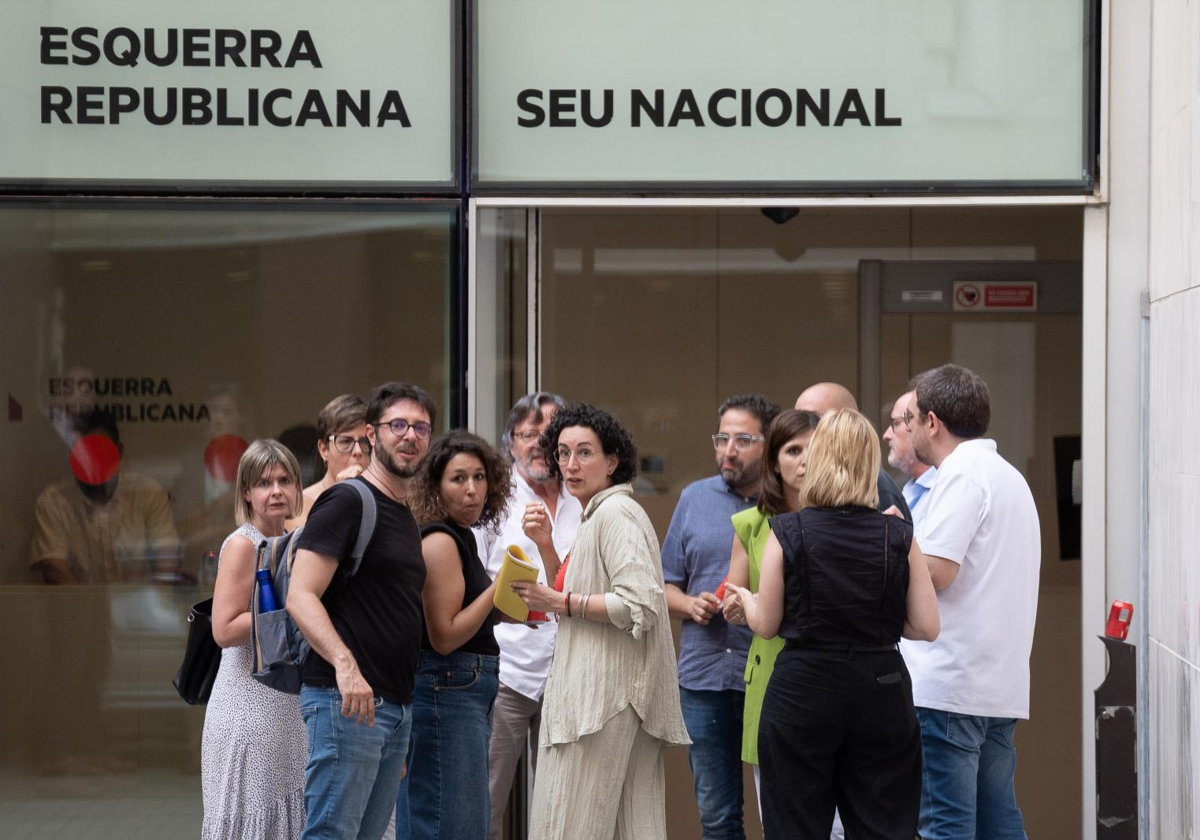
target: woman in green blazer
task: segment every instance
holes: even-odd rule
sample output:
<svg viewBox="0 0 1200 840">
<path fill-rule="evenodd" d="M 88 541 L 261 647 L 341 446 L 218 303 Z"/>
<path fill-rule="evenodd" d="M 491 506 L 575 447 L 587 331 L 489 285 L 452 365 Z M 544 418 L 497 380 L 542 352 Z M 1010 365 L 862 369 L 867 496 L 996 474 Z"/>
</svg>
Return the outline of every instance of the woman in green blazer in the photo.
<svg viewBox="0 0 1200 840">
<path fill-rule="evenodd" d="M 730 583 L 758 592 L 761 555 L 771 531 L 768 522 L 771 516 L 800 509 L 800 490 L 805 474 L 808 444 L 820 419 L 819 415 L 806 411 L 788 410 L 780 413 L 771 424 L 766 435 L 762 468 L 762 489 L 757 506 L 733 515 L 734 538 L 728 579 Z M 766 688 L 783 641 L 781 637 L 767 640 L 755 635 L 750 646 L 745 675 L 746 688 L 744 701 L 742 759 L 753 766 L 757 793 L 760 783 L 758 749 L 759 717 Z M 745 617 L 737 598 L 726 598 L 723 610 L 726 619 L 732 623 L 745 624 Z"/>
</svg>

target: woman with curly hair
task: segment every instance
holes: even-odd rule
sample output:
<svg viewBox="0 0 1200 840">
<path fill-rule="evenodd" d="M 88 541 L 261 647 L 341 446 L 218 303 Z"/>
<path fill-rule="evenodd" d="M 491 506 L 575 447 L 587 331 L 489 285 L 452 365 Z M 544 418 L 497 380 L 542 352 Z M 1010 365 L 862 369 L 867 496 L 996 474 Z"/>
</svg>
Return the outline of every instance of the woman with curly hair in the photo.
<svg viewBox="0 0 1200 840">
<path fill-rule="evenodd" d="M 410 492 L 409 503 L 421 527 L 423 553 L 427 571 L 422 595 L 425 618 L 422 645 L 412 701 L 412 727 L 406 777 L 397 800 L 397 838 L 486 838 L 489 826 L 488 752 L 494 700 L 498 689 L 499 649 L 493 633 L 493 598 L 495 586 L 480 560 L 472 527 L 495 528 L 504 512 L 511 478 L 506 460 L 482 438 L 458 429 L 434 442 Z"/>
<path fill-rule="evenodd" d="M 582 522 L 569 555 L 561 564 L 555 588 L 525 582 L 511 584 L 531 609 L 557 613 L 560 621 L 544 702 L 530 832 L 532 840 L 569 837 L 579 840 L 666 839 L 663 747 L 690 743 L 682 718 L 675 657 L 657 537 L 646 513 L 634 499 L 630 484 L 637 471 L 637 452 L 628 432 L 612 414 L 588 405 L 574 405 L 558 410 L 542 438 L 542 448 L 553 455 L 551 468 L 584 508 Z"/>
</svg>

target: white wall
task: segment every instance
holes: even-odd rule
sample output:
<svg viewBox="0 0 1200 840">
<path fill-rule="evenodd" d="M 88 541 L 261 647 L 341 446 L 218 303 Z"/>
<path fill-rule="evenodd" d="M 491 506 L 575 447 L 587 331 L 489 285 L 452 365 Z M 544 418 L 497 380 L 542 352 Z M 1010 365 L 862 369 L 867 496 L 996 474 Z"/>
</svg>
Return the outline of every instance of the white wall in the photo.
<svg viewBox="0 0 1200 840">
<path fill-rule="evenodd" d="M 1149 283 L 1151 301 L 1150 450 L 1149 505 L 1150 541 L 1149 582 L 1150 745 L 1150 837 L 1165 840 L 1200 836 L 1200 727 L 1200 443 L 1194 430 L 1200 404 L 1200 182 L 1200 5 L 1184 0 L 1154 0 L 1151 6 L 1151 95 L 1149 99 L 1150 154 Z"/>
<path fill-rule="evenodd" d="M 1087 840 L 1096 837 L 1096 820 L 1093 691 L 1104 678 L 1106 666 L 1102 643 L 1095 637 L 1103 633 L 1108 605 L 1115 599 L 1139 603 L 1141 432 L 1141 294 L 1148 286 L 1150 189 L 1151 0 L 1112 0 L 1104 5 L 1106 15 L 1102 57 L 1107 57 L 1104 85 L 1101 193 L 1108 205 L 1091 209 L 1085 214 L 1084 419 L 1084 564 L 1082 620 L 1083 834 Z M 1144 656 L 1145 646 L 1134 625 L 1128 638 Z M 1102 285 L 1096 286 L 1093 270 L 1103 273 Z M 1093 502 L 1098 494 L 1104 503 Z"/>
</svg>

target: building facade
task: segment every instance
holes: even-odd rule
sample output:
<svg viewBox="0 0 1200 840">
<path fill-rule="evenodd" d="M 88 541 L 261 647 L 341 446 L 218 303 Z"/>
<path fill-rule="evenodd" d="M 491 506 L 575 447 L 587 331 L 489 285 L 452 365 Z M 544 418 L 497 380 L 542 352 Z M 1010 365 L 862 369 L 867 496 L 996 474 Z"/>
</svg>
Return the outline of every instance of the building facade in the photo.
<svg viewBox="0 0 1200 840">
<path fill-rule="evenodd" d="M 788 405 L 808 383 L 842 381 L 880 429 L 913 373 L 950 360 L 980 371 L 995 395 L 993 437 L 1031 483 L 1043 524 L 1043 556 L 1030 721 L 1018 727 L 1018 793 L 1032 836 L 1097 838 L 1094 690 L 1106 676 L 1101 635 L 1111 599 L 1133 601 L 1139 670 L 1140 836 L 1170 838 L 1194 832 L 1198 630 L 1189 551 L 1200 452 L 1183 423 L 1199 392 L 1194 163 L 1198 12 L 1180 0 L 847 3 L 675 1 L 653 4 L 548 0 L 387 0 L 336 7 L 318 2 L 210 5 L 45 1 L 12 5 L 0 91 L 0 319 L 0 369 L 8 403 L 0 449 L 12 470 L 0 500 L 0 595 L 4 669 L 23 689 L 0 694 L 0 820 L 29 836 L 191 836 L 200 824 L 198 753 L 204 710 L 182 705 L 169 683 L 181 655 L 187 609 L 211 590 L 217 552 L 234 523 L 230 466 L 247 440 L 276 436 L 297 450 L 308 482 L 321 477 L 313 422 L 328 399 L 394 378 L 421 383 L 440 403 L 439 427 L 468 426 L 496 440 L 512 400 L 538 387 L 610 407 L 631 427 L 643 458 L 637 493 L 662 535 L 682 487 L 713 470 L 707 439 L 722 398 L 756 390 Z M 98 480 L 75 449 L 75 419 L 97 409 L 115 420 L 120 438 L 118 499 L 81 495 Z M 685 753 L 668 755 L 671 837 L 699 836 Z M 40 564 L 66 550 L 78 553 L 76 587 L 49 586 Z"/>
</svg>

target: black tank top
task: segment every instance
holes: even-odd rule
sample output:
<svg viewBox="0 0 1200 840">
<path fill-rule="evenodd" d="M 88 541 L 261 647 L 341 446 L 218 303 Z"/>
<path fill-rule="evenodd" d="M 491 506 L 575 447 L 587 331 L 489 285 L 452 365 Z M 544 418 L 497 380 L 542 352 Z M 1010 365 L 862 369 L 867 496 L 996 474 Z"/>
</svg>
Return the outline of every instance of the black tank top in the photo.
<svg viewBox="0 0 1200 840">
<path fill-rule="evenodd" d="M 906 612 L 905 605 L 909 579 L 908 553 L 912 537 L 912 526 L 898 517 L 884 515 L 866 507 L 850 506 L 835 508 L 812 508 L 773 517 L 769 523 L 784 552 L 785 604 L 780 634 L 791 646 L 821 649 L 847 648 L 878 649 L 894 646 L 900 639 Z"/>
<path fill-rule="evenodd" d="M 478 556 L 477 544 L 473 532 L 453 522 L 445 521 L 421 526 L 421 539 L 432 533 L 447 533 L 455 540 L 461 560 L 465 587 L 462 606 L 467 606 L 490 586 L 492 582 Z M 494 621 L 489 617 L 472 637 L 454 652 L 499 656 L 499 647 L 493 632 Z M 422 622 L 422 649 L 433 650 L 427 626 Z"/>
</svg>

